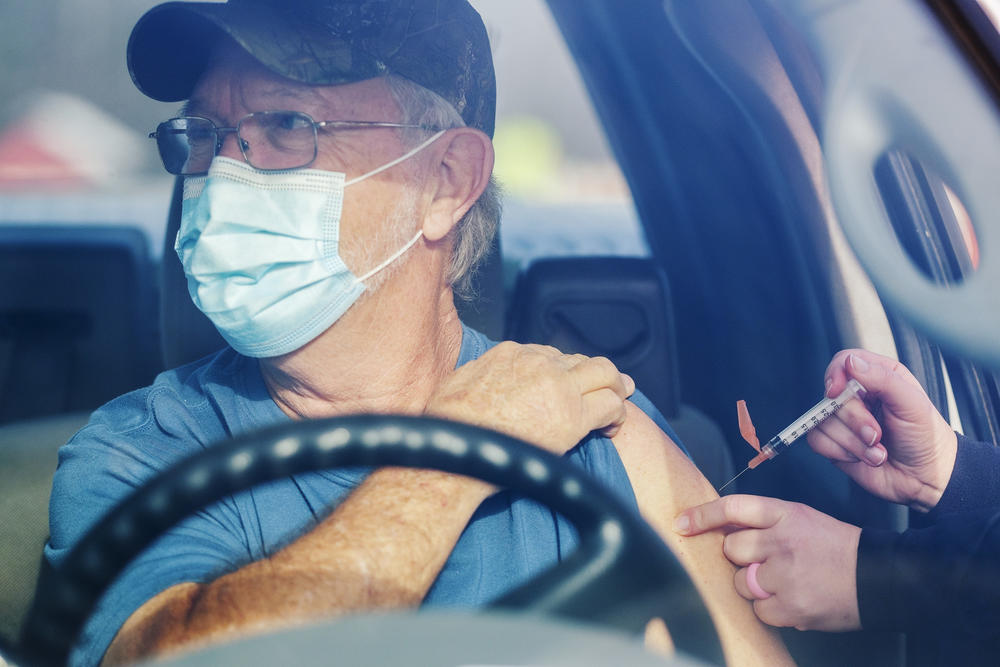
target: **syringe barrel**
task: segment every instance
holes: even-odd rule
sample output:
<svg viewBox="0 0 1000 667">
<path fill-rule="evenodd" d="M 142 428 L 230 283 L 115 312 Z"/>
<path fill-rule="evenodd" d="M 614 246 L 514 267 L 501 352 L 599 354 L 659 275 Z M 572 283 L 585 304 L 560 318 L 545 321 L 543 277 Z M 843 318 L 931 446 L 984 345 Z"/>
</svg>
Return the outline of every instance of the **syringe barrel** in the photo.
<svg viewBox="0 0 1000 667">
<path fill-rule="evenodd" d="M 762 450 L 770 447 L 774 451 L 774 455 L 767 458 L 772 458 L 785 449 L 795 441 L 810 431 L 835 413 L 852 398 L 865 391 L 864 387 L 856 380 L 852 378 L 848 382 L 844 391 L 834 398 L 824 398 L 771 440 Z"/>
</svg>

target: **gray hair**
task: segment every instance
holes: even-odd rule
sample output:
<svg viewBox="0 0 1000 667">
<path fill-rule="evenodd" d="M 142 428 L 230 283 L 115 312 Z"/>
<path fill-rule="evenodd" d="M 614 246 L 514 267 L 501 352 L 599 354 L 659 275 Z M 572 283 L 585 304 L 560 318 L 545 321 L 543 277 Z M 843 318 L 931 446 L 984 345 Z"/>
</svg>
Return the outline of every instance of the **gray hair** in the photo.
<svg viewBox="0 0 1000 667">
<path fill-rule="evenodd" d="M 458 297 L 469 300 L 475 298 L 473 279 L 480 264 L 488 254 L 493 245 L 502 211 L 502 193 L 499 183 L 491 176 L 485 191 L 452 230 L 453 248 L 447 279 Z M 402 122 L 409 124 L 433 126 L 447 129 L 466 126 L 463 120 L 454 107 L 439 95 L 403 77 L 389 74 L 386 78 L 392 95 L 403 114 Z M 415 145 L 427 137 L 425 130 L 404 130 L 404 141 Z"/>
</svg>

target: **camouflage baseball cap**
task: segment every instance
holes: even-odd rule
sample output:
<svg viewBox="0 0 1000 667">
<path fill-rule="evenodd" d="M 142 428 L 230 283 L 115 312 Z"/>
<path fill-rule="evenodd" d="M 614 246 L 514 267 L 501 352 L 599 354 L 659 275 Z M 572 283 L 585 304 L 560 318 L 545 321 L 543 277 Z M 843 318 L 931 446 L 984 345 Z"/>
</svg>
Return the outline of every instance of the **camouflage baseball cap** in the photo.
<svg viewBox="0 0 1000 667">
<path fill-rule="evenodd" d="M 230 0 L 226 2 L 168 2 L 152 8 L 135 24 L 127 48 L 128 69 L 135 84 L 148 97 L 165 102 L 187 100 L 207 64 L 212 48 L 223 34 L 231 37 L 265 67 L 282 76 L 307 84 L 334 85 L 349 83 L 393 73 L 409 79 L 439 94 L 456 108 L 466 123 L 492 136 L 495 118 L 495 78 L 489 41 L 481 18 L 466 0 Z"/>
</svg>

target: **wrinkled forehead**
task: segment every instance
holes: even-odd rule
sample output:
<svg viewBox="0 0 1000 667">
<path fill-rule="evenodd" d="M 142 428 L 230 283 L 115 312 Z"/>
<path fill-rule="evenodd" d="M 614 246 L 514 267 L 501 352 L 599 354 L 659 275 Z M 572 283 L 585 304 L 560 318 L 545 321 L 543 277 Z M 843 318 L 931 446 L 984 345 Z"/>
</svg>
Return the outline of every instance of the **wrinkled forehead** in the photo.
<svg viewBox="0 0 1000 667">
<path fill-rule="evenodd" d="M 234 120 L 252 111 L 277 110 L 303 111 L 317 120 L 398 120 L 402 114 L 384 77 L 380 77 L 341 85 L 317 85 L 307 84 L 284 77 L 263 65 L 231 39 L 225 38 L 213 47 L 204 72 L 199 78 L 184 108 L 186 113 L 222 119 Z"/>
<path fill-rule="evenodd" d="M 127 48 L 128 70 L 138 88 L 153 99 L 171 102 L 189 98 L 198 79 L 204 76 L 210 49 L 223 35 L 233 39 L 270 70 L 306 85 L 337 85 L 366 80 L 390 72 L 436 93 L 454 107 L 467 123 L 492 136 L 495 117 L 495 78 L 489 41 L 482 19 L 466 0 L 233 0 L 212 2 L 165 2 L 150 9 L 134 26 Z"/>
</svg>

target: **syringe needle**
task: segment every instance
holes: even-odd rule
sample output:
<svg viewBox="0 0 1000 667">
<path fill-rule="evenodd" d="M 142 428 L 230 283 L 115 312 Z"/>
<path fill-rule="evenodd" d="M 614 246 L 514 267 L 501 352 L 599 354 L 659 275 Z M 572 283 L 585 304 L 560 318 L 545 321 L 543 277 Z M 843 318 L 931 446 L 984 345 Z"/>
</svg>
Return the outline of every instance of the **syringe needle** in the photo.
<svg viewBox="0 0 1000 667">
<path fill-rule="evenodd" d="M 738 479 L 739 477 L 750 469 L 749 465 L 746 468 L 716 490 L 720 493 L 724 489 Z"/>
</svg>

